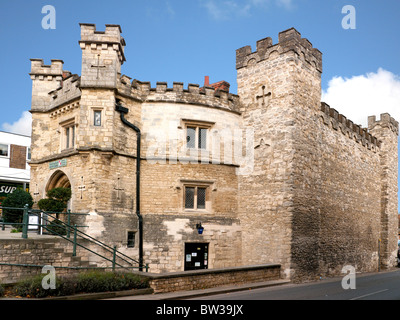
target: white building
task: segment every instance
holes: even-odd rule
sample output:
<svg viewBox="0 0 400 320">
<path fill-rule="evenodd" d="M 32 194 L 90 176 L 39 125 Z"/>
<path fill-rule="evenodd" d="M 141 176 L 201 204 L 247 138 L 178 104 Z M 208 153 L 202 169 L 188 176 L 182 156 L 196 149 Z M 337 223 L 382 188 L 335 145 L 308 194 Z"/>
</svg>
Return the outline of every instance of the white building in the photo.
<svg viewBox="0 0 400 320">
<path fill-rule="evenodd" d="M 30 153 L 31 137 L 23 135 L 0 131 L 0 203 L 11 193 L 18 188 L 22 188 L 25 190 L 29 190 L 30 174 L 30 167 L 28 163 L 30 159 Z"/>
</svg>

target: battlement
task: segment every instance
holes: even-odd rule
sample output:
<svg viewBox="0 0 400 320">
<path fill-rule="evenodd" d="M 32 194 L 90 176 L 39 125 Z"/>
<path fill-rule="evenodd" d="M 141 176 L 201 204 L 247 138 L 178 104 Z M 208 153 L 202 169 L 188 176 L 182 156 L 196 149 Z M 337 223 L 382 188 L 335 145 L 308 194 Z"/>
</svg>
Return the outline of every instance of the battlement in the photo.
<svg viewBox="0 0 400 320">
<path fill-rule="evenodd" d="M 181 82 L 173 82 L 172 87 L 168 87 L 167 82 L 157 82 L 156 87 L 152 87 L 150 82 L 142 82 L 136 79 L 131 82 L 131 80 L 128 76 L 122 75 L 118 85 L 118 93 L 125 95 L 127 95 L 144 102 L 164 102 L 179 103 L 203 105 L 209 107 L 213 107 L 237 113 L 240 113 L 240 104 L 239 97 L 224 90 L 216 90 L 212 87 L 203 87 L 201 89 L 199 84 L 188 84 L 187 89 L 184 89 L 184 84 Z"/>
<path fill-rule="evenodd" d="M 318 71 L 322 73 L 322 54 L 318 49 L 314 48 L 309 40 L 301 37 L 301 35 L 294 27 L 279 33 L 279 43 L 273 45 L 272 39 L 269 37 L 257 41 L 256 51 L 252 52 L 251 46 L 246 46 L 236 50 L 236 69 L 247 67 L 250 60 L 254 61 L 257 63 L 264 60 L 267 60 L 273 52 L 277 52 L 279 55 L 291 51 L 296 53 L 300 59 L 315 67 Z"/>
<path fill-rule="evenodd" d="M 35 80 L 36 78 L 40 80 L 52 80 L 54 76 L 55 78 L 56 76 L 56 80 L 62 80 L 63 72 L 63 66 L 64 62 L 61 60 L 51 60 L 51 65 L 44 65 L 43 59 L 30 59 L 31 63 L 31 72 L 28 74 L 30 75 L 32 80 Z"/>
<path fill-rule="evenodd" d="M 376 120 L 376 116 L 369 116 L 368 119 L 368 129 L 371 130 L 375 128 L 378 125 L 391 129 L 397 136 L 399 132 L 399 122 L 397 121 L 387 113 L 385 113 L 380 115 L 380 120 Z"/>
<path fill-rule="evenodd" d="M 369 129 L 363 128 L 359 125 L 355 124 L 351 120 L 347 119 L 344 115 L 337 113 L 339 112 L 325 103 L 323 101 L 321 104 L 322 118 L 325 125 L 331 125 L 334 130 L 339 130 L 345 135 L 366 147 L 371 150 L 376 151 L 376 148 L 380 148 L 381 142 L 369 132 L 370 126 L 369 124 Z M 367 118 L 370 123 L 370 119 L 375 121 L 375 116 Z"/>
<path fill-rule="evenodd" d="M 81 49 L 85 49 L 87 46 L 91 49 L 102 50 L 108 50 L 109 47 L 112 47 L 115 51 L 119 51 L 119 56 L 121 64 L 126 61 L 124 53 L 124 48 L 126 45 L 124 38 L 121 35 L 122 31 L 119 25 L 110 24 L 106 24 L 105 31 L 97 31 L 95 24 L 80 23 L 81 33 L 81 39 L 79 42 Z"/>
</svg>

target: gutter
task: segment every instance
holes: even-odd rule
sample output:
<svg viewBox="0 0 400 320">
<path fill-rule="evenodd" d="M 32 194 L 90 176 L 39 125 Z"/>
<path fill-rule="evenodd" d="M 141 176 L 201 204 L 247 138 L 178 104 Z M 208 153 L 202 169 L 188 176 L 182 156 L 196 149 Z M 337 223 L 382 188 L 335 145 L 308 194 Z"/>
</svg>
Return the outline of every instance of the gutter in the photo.
<svg viewBox="0 0 400 320">
<path fill-rule="evenodd" d="M 140 153 L 141 147 L 141 133 L 140 129 L 125 119 L 125 115 L 130 111 L 126 108 L 121 105 L 121 102 L 118 98 L 116 101 L 116 109 L 120 114 L 121 121 L 127 126 L 131 128 L 136 132 L 137 138 L 136 166 L 136 214 L 138 218 L 139 224 L 139 271 L 143 271 L 143 217 L 140 212 L 140 157 L 141 151 Z"/>
</svg>

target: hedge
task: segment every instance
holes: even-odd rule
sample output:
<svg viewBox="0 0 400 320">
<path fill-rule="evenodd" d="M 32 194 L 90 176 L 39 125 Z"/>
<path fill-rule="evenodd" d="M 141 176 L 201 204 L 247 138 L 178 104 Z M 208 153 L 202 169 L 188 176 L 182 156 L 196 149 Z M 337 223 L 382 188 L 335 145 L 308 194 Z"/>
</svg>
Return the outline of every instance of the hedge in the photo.
<svg viewBox="0 0 400 320">
<path fill-rule="evenodd" d="M 42 298 L 50 296 L 59 296 L 72 295 L 82 293 L 91 293 L 98 292 L 117 291 L 135 289 L 149 288 L 149 282 L 147 278 L 132 273 L 93 271 L 88 271 L 74 276 L 56 277 L 56 289 L 43 289 L 42 284 L 42 280 L 45 275 L 41 274 L 18 282 L 14 287 L 14 294 L 22 297 L 37 298 Z"/>
</svg>

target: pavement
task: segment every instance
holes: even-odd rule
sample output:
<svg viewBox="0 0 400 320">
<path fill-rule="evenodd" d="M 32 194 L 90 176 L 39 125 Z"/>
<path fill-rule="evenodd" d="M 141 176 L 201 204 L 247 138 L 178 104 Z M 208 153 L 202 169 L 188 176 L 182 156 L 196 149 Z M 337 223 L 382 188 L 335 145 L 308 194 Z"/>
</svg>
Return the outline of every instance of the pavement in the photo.
<svg viewBox="0 0 400 320">
<path fill-rule="evenodd" d="M 1 225 L 0 227 L 0 239 L 3 240 L 7 239 L 8 240 L 22 239 L 22 232 L 12 233 L 11 234 L 12 227 L 6 226 L 5 230 L 2 230 Z M 50 239 L 59 238 L 58 236 L 52 235 L 40 235 L 35 231 L 28 231 L 28 239 Z"/>
<path fill-rule="evenodd" d="M 290 280 L 272 280 L 270 281 L 244 284 L 240 285 L 229 285 L 206 289 L 185 291 L 172 292 L 168 293 L 148 294 L 139 295 L 131 296 L 123 296 L 111 298 L 104 298 L 101 300 L 182 300 L 191 298 L 202 297 L 211 295 L 255 289 L 282 285 L 290 283 Z"/>
</svg>

